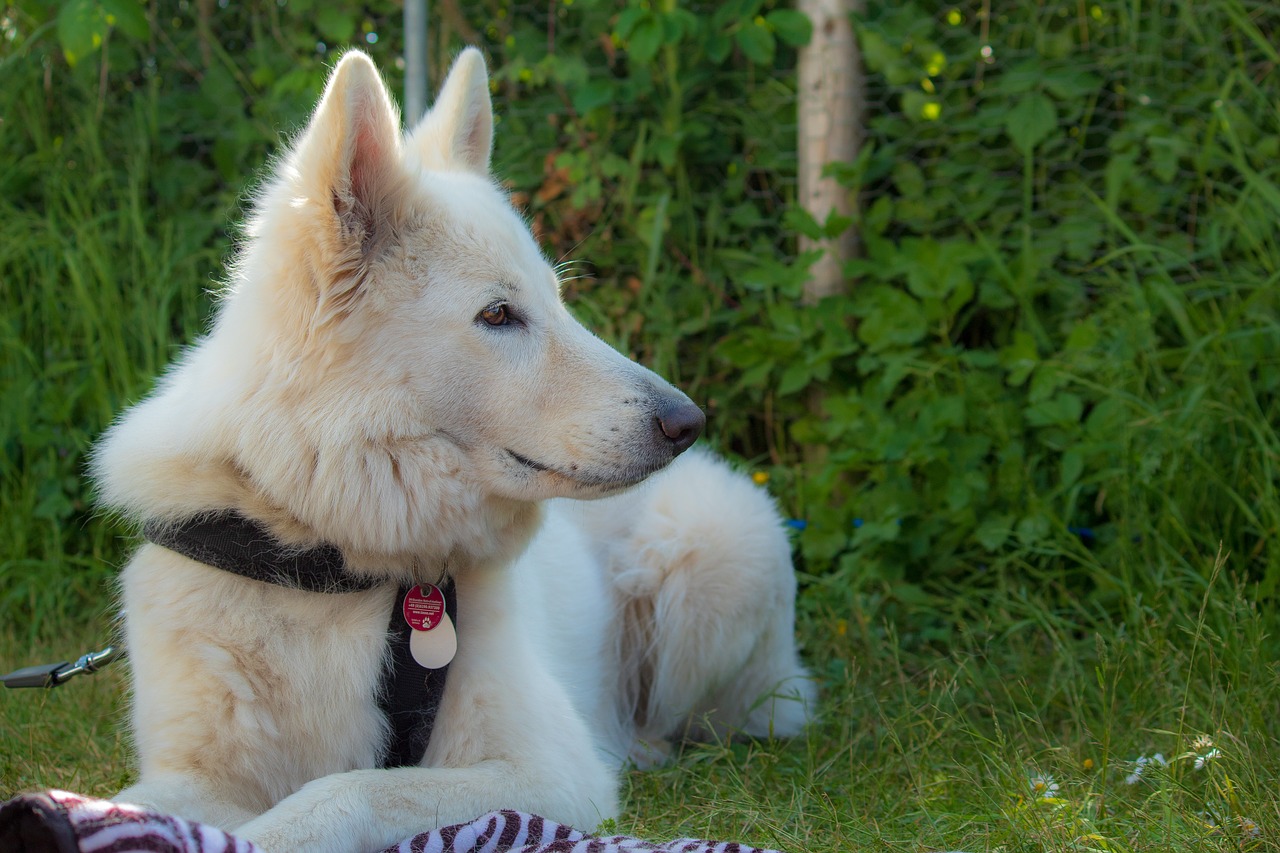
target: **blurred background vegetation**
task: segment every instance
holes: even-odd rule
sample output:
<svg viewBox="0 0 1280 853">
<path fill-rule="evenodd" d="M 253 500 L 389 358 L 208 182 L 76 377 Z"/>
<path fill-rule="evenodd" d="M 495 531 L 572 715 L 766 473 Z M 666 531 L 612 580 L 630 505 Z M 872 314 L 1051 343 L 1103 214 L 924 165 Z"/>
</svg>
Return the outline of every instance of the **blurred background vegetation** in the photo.
<svg viewBox="0 0 1280 853">
<path fill-rule="evenodd" d="M 553 259 L 575 260 L 565 297 L 587 325 L 683 387 L 710 415 L 710 441 L 765 478 L 793 523 L 809 624 L 899 624 L 908 637 L 944 642 L 958 619 L 996 591 L 1032 586 L 1099 613 L 1170 583 L 1198 597 L 1220 542 L 1253 596 L 1273 601 L 1280 578 L 1280 287 L 1280 77 L 1276 44 L 1280 9 L 1259 0 L 1130 4 L 1061 0 L 868 4 L 854 23 L 867 74 L 866 140 L 858 160 L 831 168 L 861 203 L 856 221 L 816 222 L 795 205 L 795 59 L 810 27 L 788 4 L 767 0 L 677 4 L 668 0 L 528 2 L 430 3 L 432 86 L 462 43 L 479 44 L 490 57 L 497 111 L 496 169 Z M 306 117 L 336 52 L 355 44 L 371 53 L 398 92 L 403 71 L 401 10 L 396 2 L 24 0 L 0 8 L 0 618 L 34 637 L 38 617 L 100 607 L 128 542 L 116 524 L 95 514 L 83 462 L 92 440 L 202 330 L 249 191 L 269 158 Z M 848 292 L 810 305 L 799 298 L 811 256 L 797 253 L 797 237 L 856 228 L 863 251 L 847 267 Z"/>
</svg>

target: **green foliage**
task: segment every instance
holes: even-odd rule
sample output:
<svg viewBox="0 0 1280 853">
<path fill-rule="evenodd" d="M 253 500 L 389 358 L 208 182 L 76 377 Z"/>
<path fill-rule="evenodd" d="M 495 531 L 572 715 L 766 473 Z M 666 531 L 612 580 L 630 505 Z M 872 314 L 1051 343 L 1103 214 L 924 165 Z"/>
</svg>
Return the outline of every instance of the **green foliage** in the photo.
<svg viewBox="0 0 1280 853">
<path fill-rule="evenodd" d="M 57 14 L 57 31 L 58 39 L 68 64 L 72 66 L 104 46 L 110 33 L 117 28 L 135 40 L 144 41 L 150 36 L 150 25 L 142 6 L 134 0 L 67 0 Z"/>
<path fill-rule="evenodd" d="M 595 327 L 672 377 L 708 407 L 715 441 L 763 467 L 803 529 L 797 544 L 818 589 L 887 587 L 897 599 L 1052 568 L 1066 591 L 1108 602 L 1143 588 L 1150 565 L 1194 566 L 1223 540 L 1268 595 L 1280 580 L 1276 478 L 1277 244 L 1277 81 L 1265 32 L 1275 30 L 1275 12 L 1225 3 L 1133 12 L 1060 3 L 1002 11 L 989 21 L 980 3 L 935 10 L 914 4 L 871 4 L 856 28 L 867 71 L 867 140 L 859 160 L 830 169 L 864 203 L 857 221 L 816 221 L 792 202 L 792 79 L 759 74 L 762 62 L 789 69 L 792 56 L 770 53 L 810 37 L 801 27 L 788 39 L 788 10 L 757 3 L 718 4 L 711 15 L 671 3 L 577 3 L 558 12 L 557 32 L 610 32 L 610 39 L 548 51 L 545 19 L 512 17 L 489 31 L 512 105 L 498 144 L 510 178 L 552 248 L 588 260 L 595 279 L 572 281 L 567 296 Z M 812 256 L 796 256 L 795 236 L 831 237 L 852 226 L 863 250 L 847 267 L 851 292 L 809 306 L 800 299 Z M 525 170 L 549 149 L 542 172 Z M 761 27 L 778 36 L 766 48 Z"/>
<path fill-rule="evenodd" d="M 855 25 L 867 75 L 866 141 L 858 159 L 829 169 L 862 203 L 856 219 L 816 219 L 795 204 L 795 55 L 813 28 L 785 2 L 578 1 L 545 7 L 490 0 L 464 11 L 446 3 L 432 27 L 434 81 L 463 40 L 489 49 L 498 109 L 496 168 L 555 260 L 565 260 L 565 298 L 589 325 L 681 386 L 708 409 L 712 442 L 760 469 L 796 524 L 809 610 L 875 592 L 886 613 L 926 613 L 939 592 L 1050 573 L 1063 593 L 1113 607 L 1164 571 L 1194 573 L 1221 539 L 1265 596 L 1280 583 L 1277 410 L 1279 143 L 1274 10 L 1261 4 L 1172 2 L 1144 11 L 1063 2 L 1010 6 L 871 3 Z M 82 472 L 89 441 L 199 330 L 229 241 L 225 227 L 262 163 L 311 106 L 332 51 L 353 41 L 368 49 L 398 87 L 399 9 L 393 4 L 254 3 L 137 9 L 131 0 L 26 1 L 8 6 L 1 56 L 4 171 L 0 178 L 5 360 L 3 368 L 5 541 L 0 561 L 8 612 L 38 600 L 61 607 L 96 589 L 120 554 L 112 529 L 92 515 Z M 801 295 L 814 255 L 797 252 L 797 237 L 833 237 L 852 227 L 862 248 L 847 267 L 849 292 L 808 305 Z"/>
<path fill-rule="evenodd" d="M 1171 561 L 1185 566 L 1223 542 L 1248 558 L 1245 570 L 1270 595 L 1280 578 L 1280 557 L 1271 541 L 1280 522 L 1275 490 L 1278 326 L 1275 167 L 1280 125 L 1273 107 L 1280 90 L 1275 73 L 1249 74 L 1265 50 L 1246 51 L 1268 27 L 1264 12 L 1249 22 L 1221 7 L 1131 19 L 1108 12 L 1078 16 L 1075 3 L 993 21 L 986 39 L 979 9 L 960 6 L 937 18 L 915 5 L 873 6 L 857 28 L 869 74 L 868 101 L 888 108 L 872 113 L 864 156 L 836 173 L 865 203 L 856 227 L 864 253 L 848 265 L 852 291 L 809 308 L 765 309 L 724 355 L 760 385 L 760 402 L 791 423 L 792 442 L 828 448 L 821 471 L 800 470 L 794 481 L 797 514 L 809 521 L 800 543 L 814 573 L 834 571 L 849 585 L 886 583 L 905 597 L 918 585 L 982 584 L 993 572 L 1051 567 L 1071 592 L 1108 599 L 1143 587 L 1145 567 Z M 1168 44 L 1184 45 L 1184 59 L 1154 61 Z M 788 447 L 775 473 L 790 475 L 797 453 Z M 789 285 L 780 278 L 773 291 L 787 297 Z"/>
</svg>

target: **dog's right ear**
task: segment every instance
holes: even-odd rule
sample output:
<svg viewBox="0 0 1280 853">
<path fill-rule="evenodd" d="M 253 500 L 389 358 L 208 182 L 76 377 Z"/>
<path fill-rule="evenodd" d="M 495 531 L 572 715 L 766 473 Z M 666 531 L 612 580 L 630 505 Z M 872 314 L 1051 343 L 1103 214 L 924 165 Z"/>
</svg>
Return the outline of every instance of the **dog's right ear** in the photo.
<svg viewBox="0 0 1280 853">
<path fill-rule="evenodd" d="M 432 107 L 411 132 L 409 142 L 429 168 L 464 170 L 487 176 L 489 172 L 493 134 L 493 118 L 488 76 L 484 58 L 478 49 L 470 46 L 461 52 L 455 61 Z"/>
<path fill-rule="evenodd" d="M 326 318 L 345 311 L 361 288 L 371 255 L 396 226 L 403 183 L 400 173 L 401 141 L 398 112 L 373 62 L 359 50 L 346 53 L 329 76 L 322 98 L 285 164 L 286 178 L 292 186 L 295 207 L 306 209 L 322 258 L 317 267 L 320 275 L 319 316 Z"/>
</svg>

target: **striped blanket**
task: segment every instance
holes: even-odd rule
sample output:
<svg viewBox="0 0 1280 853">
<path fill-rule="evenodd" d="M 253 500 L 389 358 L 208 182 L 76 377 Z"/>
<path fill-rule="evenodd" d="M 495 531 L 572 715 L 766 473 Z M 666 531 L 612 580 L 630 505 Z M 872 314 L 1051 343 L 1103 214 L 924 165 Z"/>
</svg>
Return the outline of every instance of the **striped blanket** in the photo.
<svg viewBox="0 0 1280 853">
<path fill-rule="evenodd" d="M 55 790 L 21 795 L 0 806 L 0 850 L 10 853 L 247 853 L 258 851 L 254 845 L 212 827 L 140 808 Z M 402 853 L 632 853 L 777 853 L 735 844 L 685 839 L 655 844 L 626 836 L 593 836 L 537 816 L 511 811 L 496 811 L 466 823 L 423 832 L 386 850 Z"/>
</svg>

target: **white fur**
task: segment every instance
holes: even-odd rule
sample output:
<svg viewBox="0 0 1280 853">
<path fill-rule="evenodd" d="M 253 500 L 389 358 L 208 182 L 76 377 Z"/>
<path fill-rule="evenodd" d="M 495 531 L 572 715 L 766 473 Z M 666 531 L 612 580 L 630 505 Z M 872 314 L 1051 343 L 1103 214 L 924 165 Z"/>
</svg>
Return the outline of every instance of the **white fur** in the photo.
<svg viewBox="0 0 1280 853">
<path fill-rule="evenodd" d="M 233 830 L 270 851 L 373 851 L 428 827 L 467 820 L 494 808 L 516 808 L 589 829 L 618 811 L 617 770 L 627 759 L 661 759 L 675 737 L 796 734 L 806 721 L 814 695 L 793 643 L 794 581 L 785 534 L 769 498 L 721 462 L 694 451 L 673 462 L 702 418 L 685 396 L 583 330 L 560 303 L 557 282 L 523 223 L 488 176 L 492 118 L 483 60 L 470 49 L 459 57 L 432 112 L 406 137 L 378 73 L 364 55 L 351 52 L 337 65 L 312 119 L 261 194 L 212 329 L 142 402 L 115 423 L 95 452 L 95 473 L 103 501 L 138 520 L 176 520 L 207 510 L 235 509 L 267 526 L 283 543 L 337 545 L 354 571 L 386 582 L 366 592 L 325 595 L 270 586 L 211 568 L 152 544 L 141 547 L 121 575 L 134 688 L 132 724 L 141 779 L 117 796 Z M 446 571 L 457 584 L 459 642 L 431 744 L 419 768 L 372 769 L 388 734 L 374 698 L 397 583 L 437 582 Z"/>
</svg>

